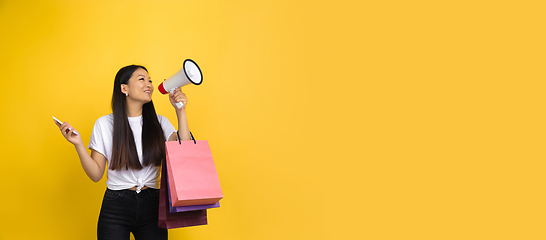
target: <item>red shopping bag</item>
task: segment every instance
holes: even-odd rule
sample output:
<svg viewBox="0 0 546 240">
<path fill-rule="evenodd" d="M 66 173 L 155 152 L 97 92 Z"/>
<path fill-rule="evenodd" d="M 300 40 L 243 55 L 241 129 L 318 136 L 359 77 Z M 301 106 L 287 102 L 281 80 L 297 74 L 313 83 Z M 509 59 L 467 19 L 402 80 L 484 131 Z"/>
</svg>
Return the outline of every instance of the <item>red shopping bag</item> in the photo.
<svg viewBox="0 0 546 240">
<path fill-rule="evenodd" d="M 170 193 L 173 207 L 202 205 L 213 204 L 217 203 L 223 196 L 218 176 L 209 145 L 207 141 L 203 140 L 195 141 L 170 141 L 166 142 L 166 158 Z"/>
<path fill-rule="evenodd" d="M 168 194 L 167 183 L 166 164 L 165 159 L 162 164 L 162 168 L 160 188 L 159 211 L 159 215 L 158 226 L 162 228 L 168 229 L 185 227 L 201 225 L 207 225 L 207 214 L 206 210 L 201 210 L 182 212 L 170 213 L 169 199 L 167 197 Z"/>
</svg>

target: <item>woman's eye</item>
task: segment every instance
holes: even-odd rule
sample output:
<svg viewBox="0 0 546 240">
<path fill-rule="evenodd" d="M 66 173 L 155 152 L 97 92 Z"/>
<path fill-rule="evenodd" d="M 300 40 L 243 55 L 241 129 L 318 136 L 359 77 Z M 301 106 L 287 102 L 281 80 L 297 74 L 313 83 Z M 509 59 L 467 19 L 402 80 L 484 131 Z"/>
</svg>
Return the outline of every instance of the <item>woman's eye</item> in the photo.
<svg viewBox="0 0 546 240">
<path fill-rule="evenodd" d="M 144 78 L 140 78 L 139 80 L 144 80 Z"/>
</svg>

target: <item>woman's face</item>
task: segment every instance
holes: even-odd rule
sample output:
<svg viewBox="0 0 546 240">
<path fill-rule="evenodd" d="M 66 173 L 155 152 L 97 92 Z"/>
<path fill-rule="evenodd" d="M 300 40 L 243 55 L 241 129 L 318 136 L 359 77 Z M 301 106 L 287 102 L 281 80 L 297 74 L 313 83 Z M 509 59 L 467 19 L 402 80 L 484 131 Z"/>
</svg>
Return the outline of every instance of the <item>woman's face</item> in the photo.
<svg viewBox="0 0 546 240">
<path fill-rule="evenodd" d="M 122 84 L 121 88 L 124 94 L 128 94 L 127 98 L 136 101 L 140 101 L 144 103 L 149 103 L 152 99 L 152 95 L 154 88 L 151 80 L 148 74 L 148 72 L 141 68 L 137 68 L 132 75 L 127 84 Z"/>
</svg>

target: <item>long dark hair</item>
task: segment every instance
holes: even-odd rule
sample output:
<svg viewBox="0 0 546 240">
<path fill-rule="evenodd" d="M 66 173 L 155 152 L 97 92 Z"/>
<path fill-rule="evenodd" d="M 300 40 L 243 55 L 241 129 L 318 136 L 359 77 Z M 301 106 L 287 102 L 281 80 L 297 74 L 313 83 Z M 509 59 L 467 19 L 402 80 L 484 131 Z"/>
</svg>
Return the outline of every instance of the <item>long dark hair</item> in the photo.
<svg viewBox="0 0 546 240">
<path fill-rule="evenodd" d="M 139 160 L 134 139 L 133 133 L 129 124 L 127 113 L 127 105 L 126 96 L 121 90 L 121 84 L 127 84 L 133 73 L 139 68 L 141 68 L 147 71 L 145 67 L 138 65 L 130 65 L 122 68 L 116 73 L 112 98 L 112 108 L 114 119 L 113 141 L 112 156 L 109 168 L 113 170 L 130 169 L 128 168 L 139 170 L 143 168 Z M 161 166 L 161 159 L 165 159 L 165 137 L 154 108 L 153 101 L 143 104 L 142 115 L 142 145 L 143 165 L 148 166 L 152 164 L 156 166 Z"/>
</svg>

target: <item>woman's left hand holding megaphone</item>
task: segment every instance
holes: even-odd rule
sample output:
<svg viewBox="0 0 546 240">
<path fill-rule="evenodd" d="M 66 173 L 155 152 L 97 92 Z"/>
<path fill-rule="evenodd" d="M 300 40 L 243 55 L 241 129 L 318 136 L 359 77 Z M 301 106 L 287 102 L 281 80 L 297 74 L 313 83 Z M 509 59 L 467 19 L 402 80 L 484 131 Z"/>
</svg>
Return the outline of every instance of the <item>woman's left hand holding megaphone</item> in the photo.
<svg viewBox="0 0 546 240">
<path fill-rule="evenodd" d="M 173 107 L 178 111 L 184 110 L 187 104 L 188 100 L 185 94 L 182 92 L 180 87 L 178 88 L 177 88 L 171 93 L 169 93 L 169 95 L 170 101 Z M 175 105 L 178 103 L 182 103 L 182 107 L 180 108 L 179 108 Z"/>
</svg>

